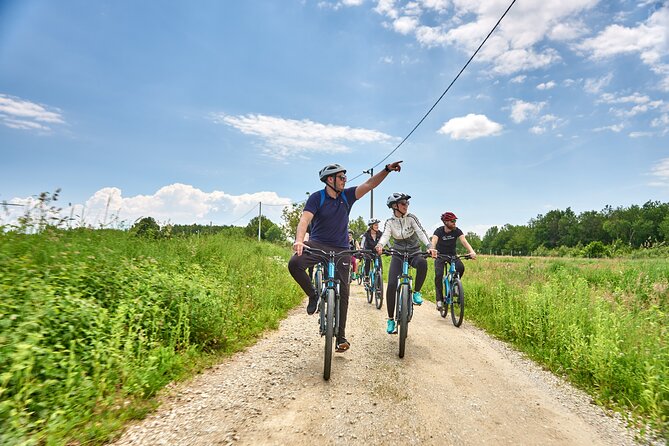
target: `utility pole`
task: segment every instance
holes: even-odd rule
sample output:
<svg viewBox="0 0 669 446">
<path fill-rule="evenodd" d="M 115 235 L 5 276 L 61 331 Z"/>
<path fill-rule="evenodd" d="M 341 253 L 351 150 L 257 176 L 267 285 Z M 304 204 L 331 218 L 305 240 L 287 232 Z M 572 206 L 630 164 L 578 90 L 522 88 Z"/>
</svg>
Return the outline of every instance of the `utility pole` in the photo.
<svg viewBox="0 0 669 446">
<path fill-rule="evenodd" d="M 259 202 L 259 212 L 258 231 L 258 241 L 262 240 L 261 239 L 261 229 L 262 211 L 262 202 Z"/>
<path fill-rule="evenodd" d="M 373 188 L 370 192 L 370 220 L 373 219 L 373 210 L 374 202 L 373 198 L 374 194 Z M 362 172 L 365 173 L 370 174 L 371 178 L 374 174 L 373 167 L 368 170 Z"/>
</svg>

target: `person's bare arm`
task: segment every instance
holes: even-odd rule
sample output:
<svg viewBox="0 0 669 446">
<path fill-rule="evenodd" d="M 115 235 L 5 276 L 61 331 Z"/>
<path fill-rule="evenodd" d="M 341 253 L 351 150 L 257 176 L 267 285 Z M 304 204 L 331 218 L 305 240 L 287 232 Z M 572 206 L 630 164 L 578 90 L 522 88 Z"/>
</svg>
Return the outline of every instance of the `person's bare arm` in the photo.
<svg viewBox="0 0 669 446">
<path fill-rule="evenodd" d="M 463 245 L 468 251 L 468 254 L 472 260 L 476 259 L 476 254 L 475 252 L 469 243 L 466 239 L 465 235 L 464 234 L 459 237 L 459 239 Z"/>
<path fill-rule="evenodd" d="M 393 171 L 400 172 L 401 166 L 402 161 L 397 161 L 390 164 L 386 165 L 384 169 L 379 172 L 357 187 L 356 188 L 355 193 L 356 199 L 359 199 L 377 186 L 387 177 L 389 173 Z"/>
<path fill-rule="evenodd" d="M 310 212 L 304 211 L 301 217 L 297 227 L 295 241 L 293 247 L 298 256 L 302 254 L 303 249 L 305 245 L 304 244 L 306 231 L 314 215 Z"/>
</svg>

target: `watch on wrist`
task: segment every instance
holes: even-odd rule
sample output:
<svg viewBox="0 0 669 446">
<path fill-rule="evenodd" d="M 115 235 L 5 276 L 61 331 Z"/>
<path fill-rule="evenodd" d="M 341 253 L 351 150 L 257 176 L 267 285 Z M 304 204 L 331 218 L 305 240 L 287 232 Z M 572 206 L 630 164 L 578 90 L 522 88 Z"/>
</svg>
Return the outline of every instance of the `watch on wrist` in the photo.
<svg viewBox="0 0 669 446">
<path fill-rule="evenodd" d="M 390 165 L 387 164 L 384 169 L 386 172 L 391 172 L 391 168 L 390 170 L 388 166 Z"/>
</svg>

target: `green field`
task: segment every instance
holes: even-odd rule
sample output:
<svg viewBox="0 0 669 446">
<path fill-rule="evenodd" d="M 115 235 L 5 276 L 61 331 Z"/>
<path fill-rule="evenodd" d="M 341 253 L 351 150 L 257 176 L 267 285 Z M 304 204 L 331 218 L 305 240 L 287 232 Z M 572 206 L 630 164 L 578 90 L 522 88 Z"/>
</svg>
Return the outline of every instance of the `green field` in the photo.
<svg viewBox="0 0 669 446">
<path fill-rule="evenodd" d="M 183 379 L 253 342 L 264 330 L 274 328 L 289 310 L 302 301 L 303 295 L 286 270 L 289 248 L 228 234 L 152 240 L 137 238 L 124 231 L 79 229 L 68 231 L 55 230 L 33 235 L 0 232 L 0 445 L 33 444 L 101 443 L 113 437 L 127 420 L 140 417 L 153 408 L 154 394 L 172 380 Z M 631 421 L 651 425 L 666 437 L 669 412 L 669 348 L 667 344 L 669 259 L 591 260 L 484 257 L 468 262 L 464 283 L 467 300 L 465 318 L 512 345 L 589 392 L 598 403 L 632 415 Z M 432 265 L 423 295 L 433 300 Z"/>
<path fill-rule="evenodd" d="M 604 260 L 495 257 L 482 256 L 473 261 L 465 261 L 466 270 L 463 280 L 466 298 L 465 318 L 498 338 L 508 342 L 558 375 L 563 376 L 592 395 L 594 400 L 603 406 L 631 413 L 637 422 L 649 424 L 667 435 L 669 414 L 669 259 L 608 259 Z M 434 301 L 434 276 L 431 266 L 422 294 Z M 444 323 L 450 323 L 450 316 Z"/>
<path fill-rule="evenodd" d="M 143 240 L 121 231 L 84 229 L 71 231 L 48 231 L 39 235 L 0 234 L 0 427 L 0 444 L 65 444 L 71 441 L 101 443 L 115 433 L 126 420 L 143 416 L 152 406 L 151 397 L 169 382 L 196 372 L 226 354 L 237 351 L 252 342 L 264 330 L 277 327 L 279 320 L 303 298 L 292 280 L 288 280 L 286 264 L 289 254 L 286 248 L 245 238 L 221 235 L 163 240 Z"/>
</svg>

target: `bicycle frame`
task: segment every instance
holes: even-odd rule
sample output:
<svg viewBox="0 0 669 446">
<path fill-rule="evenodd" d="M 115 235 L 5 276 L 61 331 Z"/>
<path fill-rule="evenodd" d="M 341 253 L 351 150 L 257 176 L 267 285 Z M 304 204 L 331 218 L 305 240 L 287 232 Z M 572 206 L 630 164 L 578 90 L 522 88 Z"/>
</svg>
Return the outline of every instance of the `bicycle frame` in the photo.
<svg viewBox="0 0 669 446">
<path fill-rule="evenodd" d="M 398 282 L 396 294 L 395 321 L 399 326 L 399 357 L 404 358 L 406 338 L 408 331 L 408 323 L 411 321 L 413 313 L 412 284 L 412 278 L 409 272 L 410 268 L 409 259 L 417 255 L 426 256 L 430 254 L 418 251 L 412 253 L 405 251 L 400 251 L 393 249 L 383 250 L 383 254 L 394 256 L 402 257 L 402 273 L 397 277 Z"/>
<path fill-rule="evenodd" d="M 326 251 L 319 249 L 305 246 L 305 251 L 315 255 L 320 258 L 320 261 L 325 263 L 326 276 L 323 281 L 323 284 L 318 304 L 319 318 L 319 332 L 321 336 L 325 338 L 324 370 L 323 375 L 324 379 L 329 380 L 331 368 L 333 338 L 339 336 L 340 318 L 340 280 L 336 279 L 336 265 L 337 259 L 357 253 L 357 250 L 347 250 L 338 252 L 334 251 Z"/>
<path fill-rule="evenodd" d="M 463 256 L 439 254 L 438 257 L 443 260 L 449 262 L 449 266 L 448 270 L 444 275 L 443 281 L 444 301 L 443 305 L 439 311 L 442 317 L 446 317 L 448 312 L 448 308 L 450 305 L 451 313 L 451 317 L 454 325 L 458 327 L 462 324 L 465 304 L 464 291 L 456 266 L 456 260 L 463 258 L 468 259 L 469 255 Z M 453 299 L 454 293 L 457 299 Z"/>
</svg>

